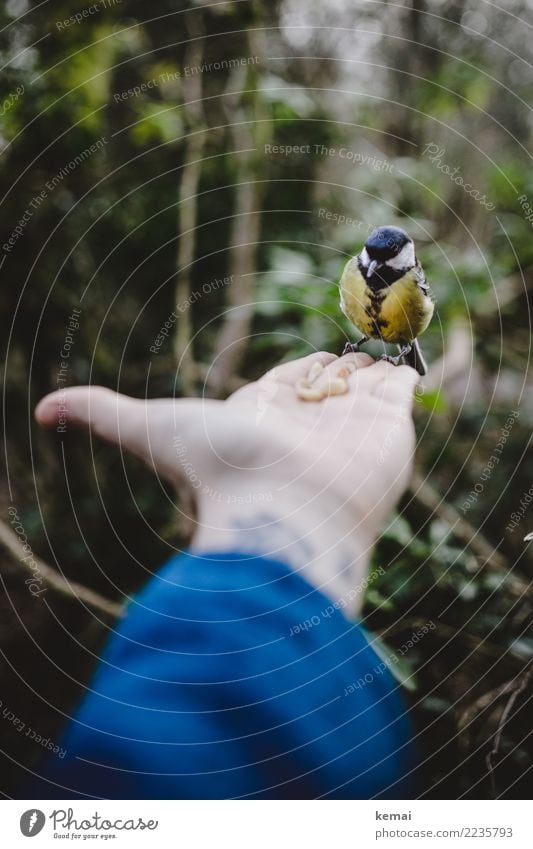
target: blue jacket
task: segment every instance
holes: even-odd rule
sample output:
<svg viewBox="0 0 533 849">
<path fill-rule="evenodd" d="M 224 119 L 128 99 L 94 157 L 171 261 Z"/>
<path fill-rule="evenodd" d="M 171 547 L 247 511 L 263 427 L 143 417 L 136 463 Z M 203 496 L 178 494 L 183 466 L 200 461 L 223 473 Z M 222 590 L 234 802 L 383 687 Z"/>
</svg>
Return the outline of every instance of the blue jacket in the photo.
<svg viewBox="0 0 533 849">
<path fill-rule="evenodd" d="M 199 557 L 189 553 L 171 559 L 135 598 L 107 644 L 87 692 L 68 725 L 61 745 L 68 751 L 63 759 L 50 758 L 43 777 L 32 789 L 32 798 L 207 799 L 234 798 L 327 799 L 412 798 L 415 792 L 412 777 L 415 760 L 409 721 L 396 683 L 389 673 L 375 674 L 382 665 L 359 624 L 350 623 L 323 594 L 282 563 L 238 553 Z"/>
</svg>

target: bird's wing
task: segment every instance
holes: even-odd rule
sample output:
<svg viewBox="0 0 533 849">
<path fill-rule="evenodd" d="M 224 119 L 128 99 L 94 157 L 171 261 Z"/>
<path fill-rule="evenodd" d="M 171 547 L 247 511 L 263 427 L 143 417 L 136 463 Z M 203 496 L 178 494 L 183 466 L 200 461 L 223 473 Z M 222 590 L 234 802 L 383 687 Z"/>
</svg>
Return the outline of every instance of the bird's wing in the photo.
<svg viewBox="0 0 533 849">
<path fill-rule="evenodd" d="M 429 286 L 427 282 L 425 274 L 422 267 L 418 261 L 415 267 L 415 278 L 418 288 L 425 294 L 423 295 L 429 296 Z"/>
<path fill-rule="evenodd" d="M 346 276 L 349 271 L 353 266 L 354 262 L 357 263 L 356 257 L 349 260 L 344 268 L 339 284 L 340 296 L 340 307 L 345 316 L 348 320 L 352 321 L 352 320 L 348 312 L 346 304 L 343 293 L 343 284 L 346 280 Z"/>
<path fill-rule="evenodd" d="M 343 295 L 341 289 L 340 296 L 340 307 L 345 317 L 351 320 L 349 315 L 347 311 L 347 309 Z"/>
</svg>

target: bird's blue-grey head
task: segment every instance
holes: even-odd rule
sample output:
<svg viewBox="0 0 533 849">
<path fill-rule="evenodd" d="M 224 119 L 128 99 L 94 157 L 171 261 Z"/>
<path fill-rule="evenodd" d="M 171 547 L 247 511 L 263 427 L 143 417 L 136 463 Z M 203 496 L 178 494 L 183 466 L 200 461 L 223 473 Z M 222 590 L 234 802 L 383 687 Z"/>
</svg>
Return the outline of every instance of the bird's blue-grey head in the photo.
<svg viewBox="0 0 533 849">
<path fill-rule="evenodd" d="M 370 234 L 360 255 L 361 263 L 367 279 L 377 272 L 385 265 L 399 272 L 413 267 L 416 262 L 414 244 L 412 240 L 403 229 L 393 226 L 384 226 L 375 229 Z"/>
</svg>

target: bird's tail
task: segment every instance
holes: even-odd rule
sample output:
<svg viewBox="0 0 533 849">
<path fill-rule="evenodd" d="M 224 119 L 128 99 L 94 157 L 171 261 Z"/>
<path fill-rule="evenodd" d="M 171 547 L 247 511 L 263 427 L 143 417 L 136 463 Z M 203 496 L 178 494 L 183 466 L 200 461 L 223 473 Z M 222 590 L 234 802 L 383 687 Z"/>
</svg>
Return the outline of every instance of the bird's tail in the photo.
<svg viewBox="0 0 533 849">
<path fill-rule="evenodd" d="M 420 347 L 416 339 L 412 344 L 412 348 L 410 352 L 405 355 L 405 362 L 414 369 L 422 376 L 427 375 L 427 365 L 422 354 Z"/>
</svg>

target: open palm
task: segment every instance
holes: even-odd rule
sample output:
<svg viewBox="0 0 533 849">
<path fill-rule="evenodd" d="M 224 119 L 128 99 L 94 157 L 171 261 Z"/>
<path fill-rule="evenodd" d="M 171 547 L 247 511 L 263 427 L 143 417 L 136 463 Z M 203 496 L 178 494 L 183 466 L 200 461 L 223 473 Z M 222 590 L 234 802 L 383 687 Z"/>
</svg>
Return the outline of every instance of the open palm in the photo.
<svg viewBox="0 0 533 849">
<path fill-rule="evenodd" d="M 277 367 L 233 394 L 225 402 L 208 399 L 133 399 L 100 387 L 76 387 L 44 397 L 36 409 L 37 420 L 46 427 L 57 424 L 60 403 L 66 408 L 67 424 L 81 426 L 143 459 L 154 472 L 195 495 L 197 520 L 196 542 L 201 548 L 236 547 L 239 534 L 248 531 L 246 547 L 250 548 L 250 528 L 261 538 L 262 549 L 280 520 L 292 522 L 291 541 L 280 546 L 273 532 L 272 550 L 293 549 L 294 537 L 309 544 L 318 527 L 330 550 L 338 540 L 347 545 L 357 542 L 357 550 L 367 557 L 384 519 L 407 484 L 414 447 L 414 435 L 410 412 L 417 375 L 412 369 L 374 361 L 366 354 L 349 354 L 341 358 L 325 353 L 318 353 Z M 349 393 L 312 403 L 298 399 L 294 385 L 309 372 L 315 361 L 324 364 L 326 375 L 334 376 L 341 368 L 348 372 Z"/>
</svg>

